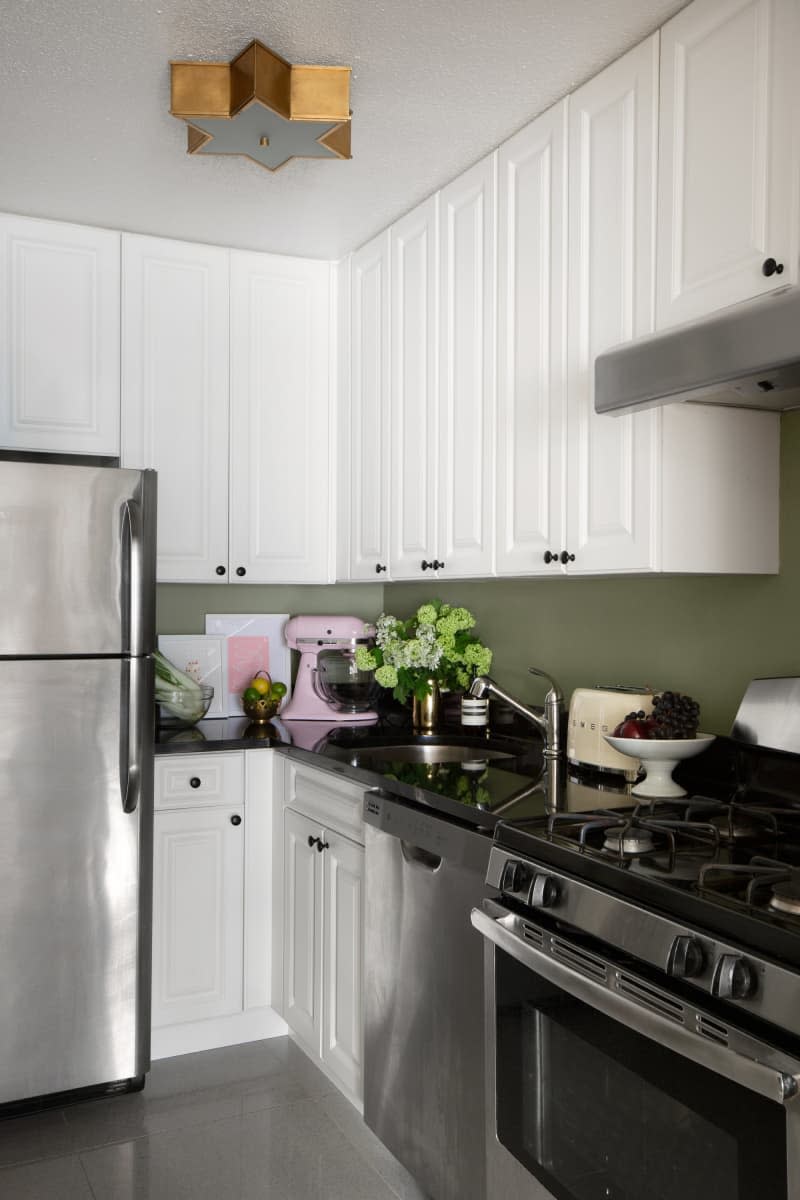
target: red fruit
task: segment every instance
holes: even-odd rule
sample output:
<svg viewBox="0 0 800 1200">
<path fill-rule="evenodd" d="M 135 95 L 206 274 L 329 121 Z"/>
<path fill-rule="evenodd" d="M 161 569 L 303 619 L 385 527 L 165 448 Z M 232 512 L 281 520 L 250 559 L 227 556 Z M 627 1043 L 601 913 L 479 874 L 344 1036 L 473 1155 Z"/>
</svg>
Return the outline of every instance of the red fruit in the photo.
<svg viewBox="0 0 800 1200">
<path fill-rule="evenodd" d="M 627 719 L 619 724 L 615 729 L 613 736 L 628 738 L 633 738 L 648 739 L 654 737 L 650 725 L 647 719 L 643 720 L 639 719 Z"/>
</svg>

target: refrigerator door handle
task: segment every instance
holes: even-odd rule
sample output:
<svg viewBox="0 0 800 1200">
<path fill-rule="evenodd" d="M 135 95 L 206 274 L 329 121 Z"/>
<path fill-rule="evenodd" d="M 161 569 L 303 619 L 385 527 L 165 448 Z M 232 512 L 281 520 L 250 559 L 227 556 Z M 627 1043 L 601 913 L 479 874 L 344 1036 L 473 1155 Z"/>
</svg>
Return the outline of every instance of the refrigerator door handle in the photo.
<svg viewBox="0 0 800 1200">
<path fill-rule="evenodd" d="M 123 810 L 127 813 L 134 813 L 138 806 L 142 784 L 140 748 L 142 743 L 143 719 L 143 686 L 147 660 L 133 659 L 123 659 L 121 665 L 120 762 L 120 790 Z"/>
<path fill-rule="evenodd" d="M 126 648 L 130 654 L 139 655 L 146 652 L 143 642 L 143 579 L 144 545 L 143 515 L 140 503 L 133 499 L 126 499 L 122 506 L 122 517 L 123 535 L 127 550 L 127 559 L 126 568 L 123 572 L 123 588 L 125 592 L 122 598 L 123 608 L 127 627 Z"/>
</svg>

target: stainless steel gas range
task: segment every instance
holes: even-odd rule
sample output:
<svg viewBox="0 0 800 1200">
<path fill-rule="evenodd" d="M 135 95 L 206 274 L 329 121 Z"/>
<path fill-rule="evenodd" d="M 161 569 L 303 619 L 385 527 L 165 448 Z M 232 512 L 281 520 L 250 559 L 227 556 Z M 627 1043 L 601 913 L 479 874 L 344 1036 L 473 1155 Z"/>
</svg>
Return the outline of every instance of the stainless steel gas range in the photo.
<svg viewBox="0 0 800 1200">
<path fill-rule="evenodd" d="M 732 793 L 580 814 L 552 812 L 544 818 L 497 826 L 486 881 L 500 894 L 473 911 L 472 922 L 485 937 L 488 1129 L 488 1200 L 511 1196 L 534 1200 L 800 1200 L 800 756 L 751 751 Z M 783 730 L 771 740 L 794 748 L 794 733 Z M 773 768 L 753 772 L 755 758 Z M 771 739 L 762 726 L 756 740 Z M 794 716 L 800 732 L 800 701 Z"/>
</svg>

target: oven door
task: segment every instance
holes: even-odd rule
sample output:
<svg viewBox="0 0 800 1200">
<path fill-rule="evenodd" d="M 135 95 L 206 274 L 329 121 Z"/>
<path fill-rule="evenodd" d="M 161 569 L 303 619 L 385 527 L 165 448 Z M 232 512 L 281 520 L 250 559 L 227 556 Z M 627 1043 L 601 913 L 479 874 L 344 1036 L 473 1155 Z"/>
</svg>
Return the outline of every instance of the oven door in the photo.
<svg viewBox="0 0 800 1200">
<path fill-rule="evenodd" d="M 524 919 L 490 900 L 472 912 L 472 922 L 486 938 L 487 1102 L 488 1200 L 653 1200 L 800 1200 L 800 1062 L 699 1010 L 666 987 L 641 976 L 569 938 Z"/>
</svg>

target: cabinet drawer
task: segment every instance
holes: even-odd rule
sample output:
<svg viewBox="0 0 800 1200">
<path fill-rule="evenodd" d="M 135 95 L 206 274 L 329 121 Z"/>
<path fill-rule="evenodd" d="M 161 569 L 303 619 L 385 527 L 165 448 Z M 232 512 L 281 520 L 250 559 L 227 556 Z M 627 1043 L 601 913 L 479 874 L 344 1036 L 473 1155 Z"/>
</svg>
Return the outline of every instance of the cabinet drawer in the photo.
<svg viewBox="0 0 800 1200">
<path fill-rule="evenodd" d="M 290 805 L 327 828 L 335 830 L 353 839 L 363 846 L 364 841 L 363 824 L 363 797 L 366 787 L 343 780 L 332 773 L 301 767 L 288 762 L 284 798 L 284 805 Z"/>
<path fill-rule="evenodd" d="M 156 759 L 154 796 L 155 808 L 160 810 L 206 807 L 228 804 L 240 805 L 244 803 L 244 761 L 242 752 L 216 752 Z"/>
</svg>

